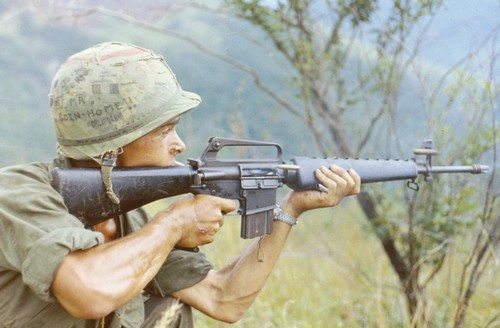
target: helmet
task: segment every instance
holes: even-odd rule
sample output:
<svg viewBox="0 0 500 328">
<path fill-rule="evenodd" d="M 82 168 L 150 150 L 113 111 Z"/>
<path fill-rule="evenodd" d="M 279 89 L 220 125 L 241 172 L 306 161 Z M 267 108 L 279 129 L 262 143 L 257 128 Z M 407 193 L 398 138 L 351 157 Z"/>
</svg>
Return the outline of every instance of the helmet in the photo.
<svg viewBox="0 0 500 328">
<path fill-rule="evenodd" d="M 59 154 L 75 159 L 86 159 L 93 158 L 97 160 L 105 153 L 116 150 L 139 138 L 172 119 L 199 105 L 201 98 L 196 94 L 182 90 L 172 71 L 163 58 L 149 50 L 130 44 L 114 42 L 107 42 L 86 49 L 68 58 L 58 71 L 53 79 L 49 96 L 51 112 L 55 127 Z"/>
</svg>

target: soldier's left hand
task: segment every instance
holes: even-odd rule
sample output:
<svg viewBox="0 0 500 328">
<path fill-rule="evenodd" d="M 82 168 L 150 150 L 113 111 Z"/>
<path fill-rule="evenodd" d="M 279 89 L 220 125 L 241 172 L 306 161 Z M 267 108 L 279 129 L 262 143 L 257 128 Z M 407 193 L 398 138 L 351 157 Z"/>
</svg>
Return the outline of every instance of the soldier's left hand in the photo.
<svg viewBox="0 0 500 328">
<path fill-rule="evenodd" d="M 283 210 L 296 217 L 307 210 L 324 207 L 329 207 L 338 205 L 343 198 L 347 196 L 356 195 L 360 193 L 361 180 L 358 174 L 352 169 L 347 171 L 340 167 L 334 165 L 329 168 L 323 167 L 319 168 L 315 172 L 316 177 L 326 189 L 323 191 L 295 191 L 289 194 L 285 199 L 282 205 Z"/>
</svg>

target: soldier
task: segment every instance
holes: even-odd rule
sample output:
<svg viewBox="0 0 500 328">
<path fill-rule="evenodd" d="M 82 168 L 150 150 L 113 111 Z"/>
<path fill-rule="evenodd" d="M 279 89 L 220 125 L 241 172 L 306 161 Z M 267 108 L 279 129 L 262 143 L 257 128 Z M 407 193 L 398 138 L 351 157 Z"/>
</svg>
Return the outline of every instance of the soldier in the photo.
<svg viewBox="0 0 500 328">
<path fill-rule="evenodd" d="M 54 77 L 49 97 L 58 144 L 58 157 L 51 163 L 35 163 L 3 168 L 0 174 L 0 327 L 151 327 L 176 300 L 181 302 L 172 327 L 192 327 L 191 306 L 220 321 L 234 322 L 241 318 L 265 283 L 279 256 L 289 233 L 300 214 L 310 209 L 337 205 L 345 196 L 359 194 L 361 180 L 355 172 L 335 167 L 318 169 L 315 176 L 329 189 L 327 193 L 314 191 L 292 192 L 281 201 L 282 213 L 274 220 L 273 233 L 254 243 L 236 259 L 221 269 L 214 269 L 197 247 L 213 241 L 224 220 L 223 214 L 236 210 L 235 201 L 209 196 L 186 196 L 151 217 L 141 208 L 86 229 L 77 218 L 69 214 L 61 197 L 51 186 L 50 170 L 54 167 L 100 167 L 109 198 L 115 198 L 110 181 L 113 167 L 156 166 L 173 166 L 176 158 L 186 147 L 176 131 L 181 115 L 199 105 L 201 98 L 196 94 L 182 90 L 173 73 L 162 57 L 149 50 L 130 44 L 108 42 L 91 47 L 68 58 Z M 257 252 L 262 255 L 259 262 Z"/>
</svg>

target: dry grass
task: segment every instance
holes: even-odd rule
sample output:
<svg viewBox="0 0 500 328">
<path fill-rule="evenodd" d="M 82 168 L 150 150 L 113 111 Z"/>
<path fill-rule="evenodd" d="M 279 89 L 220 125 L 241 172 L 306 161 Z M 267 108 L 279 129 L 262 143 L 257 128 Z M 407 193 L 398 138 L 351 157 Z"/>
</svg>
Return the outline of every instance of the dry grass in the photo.
<svg viewBox="0 0 500 328">
<path fill-rule="evenodd" d="M 233 325 L 227 325 L 213 320 L 200 313 L 196 313 L 196 327 L 203 327 L 408 327 L 405 301 L 400 291 L 399 283 L 388 263 L 382 249 L 354 204 L 350 202 L 342 208 L 316 211 L 303 218 L 290 237 L 286 249 L 265 288 L 241 321 Z M 429 288 L 427 311 L 441 326 L 451 326 L 456 303 L 456 291 L 460 277 L 460 271 L 467 249 L 471 247 L 464 240 L 454 252 L 441 273 Z M 500 310 L 500 278 L 498 263 L 495 268 L 487 273 L 478 287 L 468 313 L 466 327 L 484 327 Z M 238 217 L 228 217 L 216 241 L 202 248 L 217 269 L 239 254 L 249 242 L 239 238 L 240 221 Z M 488 327 L 500 327 L 498 320 Z"/>
<path fill-rule="evenodd" d="M 311 212 L 304 216 L 293 230 L 285 250 L 268 282 L 252 306 L 238 323 L 232 325 L 221 323 L 195 311 L 195 326 L 216 328 L 251 327 L 323 328 L 328 327 L 409 327 L 405 300 L 401 292 L 398 279 L 391 268 L 379 243 L 354 202 L 348 201 L 341 207 Z M 452 327 L 457 301 L 457 293 L 462 267 L 472 246 L 473 236 L 471 231 L 471 235 L 455 242 L 452 252 L 440 273 L 428 287 L 426 313 L 435 320 L 433 325 L 423 323 L 422 327 Z M 491 265 L 478 285 L 468 310 L 465 327 L 481 327 L 496 328 L 500 326 L 500 256 L 495 254 L 496 262 Z M 218 233 L 217 241 L 202 247 L 202 251 L 208 256 L 215 268 L 220 268 L 240 254 L 251 241 L 240 239 L 240 217 L 230 216 L 225 219 L 224 227 Z M 165 204 L 154 203 L 150 206 L 153 212 Z"/>
</svg>

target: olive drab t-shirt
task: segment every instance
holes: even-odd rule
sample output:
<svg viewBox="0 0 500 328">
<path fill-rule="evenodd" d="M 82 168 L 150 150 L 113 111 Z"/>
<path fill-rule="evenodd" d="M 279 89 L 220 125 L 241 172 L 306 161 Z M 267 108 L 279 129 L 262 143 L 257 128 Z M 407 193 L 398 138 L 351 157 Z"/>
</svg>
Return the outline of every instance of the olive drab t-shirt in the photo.
<svg viewBox="0 0 500 328">
<path fill-rule="evenodd" d="M 103 234 L 85 228 L 77 218 L 69 214 L 59 194 L 51 187 L 50 170 L 53 165 L 66 166 L 65 161 L 59 159 L 52 164 L 36 163 L 9 167 L 0 169 L 0 327 L 95 327 L 99 322 L 74 318 L 64 310 L 50 292 L 50 288 L 54 274 L 65 255 L 73 251 L 88 249 L 104 242 Z M 202 280 L 211 268 L 210 264 L 202 253 L 178 250 L 174 250 L 170 255 L 155 279 L 152 291 L 162 296 L 193 285 Z M 138 295 L 130 302 L 114 312 L 110 327 L 139 327 L 144 319 L 143 295 Z M 129 212 L 126 216 L 126 234 L 140 229 L 150 218 L 144 210 L 139 209 Z"/>
</svg>

